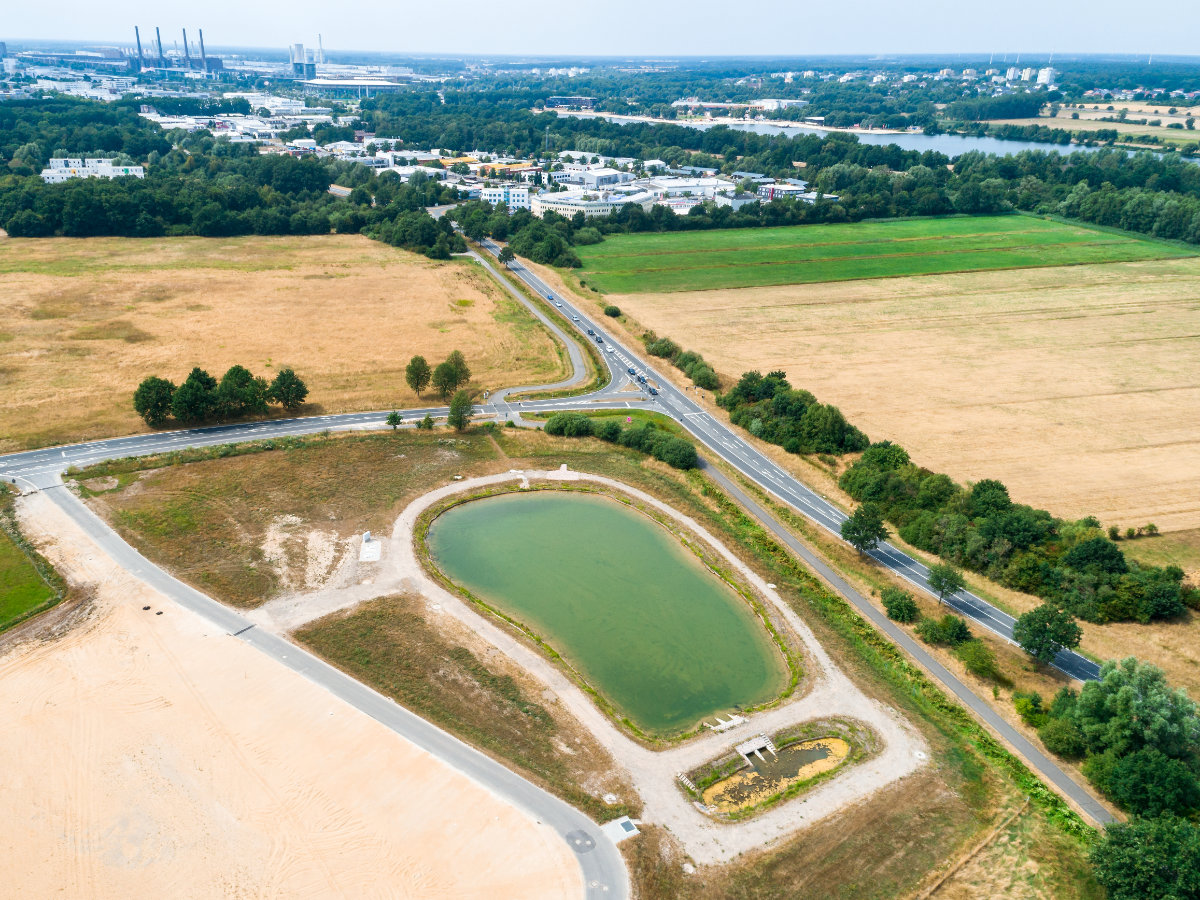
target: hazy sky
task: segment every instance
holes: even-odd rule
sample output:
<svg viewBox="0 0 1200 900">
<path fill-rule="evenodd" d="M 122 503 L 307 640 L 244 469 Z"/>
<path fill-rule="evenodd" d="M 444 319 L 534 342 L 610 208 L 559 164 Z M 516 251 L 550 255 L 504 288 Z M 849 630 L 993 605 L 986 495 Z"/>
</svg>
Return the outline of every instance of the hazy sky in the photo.
<svg viewBox="0 0 1200 900">
<path fill-rule="evenodd" d="M 405 53 L 692 55 L 815 55 L 853 53 L 966 52 L 1003 53 L 1092 52 L 1195 54 L 1200 7 L 1196 0 L 1012 0 L 990 3 L 882 0 L 805 3 L 788 0 L 657 2 L 610 0 L 589 3 L 470 0 L 390 2 L 386 0 L 206 0 L 188 3 L 136 0 L 56 0 L 51 13 L 40 4 L 5 0 L 0 25 L 0 40 L 27 38 L 132 43 L 132 26 L 162 27 L 165 46 L 179 38 L 180 27 L 203 28 L 208 45 L 283 46 L 297 41 L 313 46 L 321 32 L 327 52 L 341 48 Z"/>
</svg>

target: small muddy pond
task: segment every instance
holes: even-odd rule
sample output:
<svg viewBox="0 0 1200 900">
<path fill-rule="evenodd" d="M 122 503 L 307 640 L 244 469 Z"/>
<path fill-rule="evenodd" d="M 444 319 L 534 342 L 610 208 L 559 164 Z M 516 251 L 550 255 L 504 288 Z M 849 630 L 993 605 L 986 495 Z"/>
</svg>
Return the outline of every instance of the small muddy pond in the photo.
<svg viewBox="0 0 1200 900">
<path fill-rule="evenodd" d="M 539 634 L 621 713 L 646 732 L 665 735 L 689 729 L 705 716 L 770 700 L 787 684 L 786 664 L 760 621 L 744 601 L 660 524 L 614 500 L 577 493 L 545 491 L 475 500 L 452 508 L 433 521 L 426 539 L 433 561 L 450 579 Z"/>
<path fill-rule="evenodd" d="M 828 737 L 793 744 L 778 750 L 775 756 L 767 750 L 751 756 L 752 767 L 745 768 L 705 789 L 703 793 L 704 804 L 716 807 L 719 812 L 728 813 L 755 805 L 799 782 L 805 781 L 840 765 L 850 753 L 850 745 L 840 738 Z"/>
</svg>

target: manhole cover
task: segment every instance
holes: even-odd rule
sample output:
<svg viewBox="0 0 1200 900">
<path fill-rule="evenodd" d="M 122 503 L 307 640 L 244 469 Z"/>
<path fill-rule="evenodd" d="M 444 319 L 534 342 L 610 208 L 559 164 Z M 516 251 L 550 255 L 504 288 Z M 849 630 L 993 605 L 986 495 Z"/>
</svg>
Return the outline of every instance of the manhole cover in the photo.
<svg viewBox="0 0 1200 900">
<path fill-rule="evenodd" d="M 596 844 L 594 839 L 587 833 L 581 830 L 575 830 L 564 835 L 576 853 L 583 854 L 589 852 L 595 848 Z"/>
</svg>

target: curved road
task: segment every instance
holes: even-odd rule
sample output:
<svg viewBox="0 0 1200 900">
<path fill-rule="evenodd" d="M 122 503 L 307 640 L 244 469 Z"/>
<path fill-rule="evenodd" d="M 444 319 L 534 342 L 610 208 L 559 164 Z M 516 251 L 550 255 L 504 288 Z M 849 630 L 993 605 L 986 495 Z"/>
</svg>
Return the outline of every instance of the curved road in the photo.
<svg viewBox="0 0 1200 900">
<path fill-rule="evenodd" d="M 313 680 L 555 828 L 578 854 L 590 897 L 629 895 L 628 875 L 618 850 L 589 818 L 494 761 L 290 643 L 254 628 L 236 613 L 174 579 L 133 550 L 61 484 L 66 469 L 111 459 L 228 443 L 331 431 L 382 429 L 387 411 L 286 419 L 144 434 L 0 456 L 0 476 L 26 487 L 48 489 L 49 495 L 119 560 L 173 598 Z M 586 340 L 589 327 L 604 337 L 597 347 L 610 376 L 605 387 L 581 397 L 511 402 L 507 398 L 520 390 L 573 388 L 587 379 L 582 352 L 558 324 L 501 277 L 498 281 L 568 348 L 573 376 L 553 385 L 501 389 L 474 413 L 518 420 L 522 413 L 589 408 L 649 408 L 675 418 L 709 450 L 744 476 L 839 538 L 843 512 L 758 451 L 749 443 L 603 331 L 603 325 L 555 293 L 529 269 L 514 260 L 508 270 L 562 313 L 563 326 L 574 328 Z M 872 622 L 920 662 L 1038 770 L 1096 821 L 1107 823 L 1112 817 L 1084 790 L 962 683 L 800 544 L 783 527 L 715 469 L 708 472 L 831 583 Z M 964 590 L 946 600 L 953 609 L 1012 642 L 1012 617 Z M 927 567 L 890 544 L 881 544 L 872 555 L 881 564 L 930 594 Z M 1065 674 L 1084 680 L 1098 678 L 1099 666 L 1078 654 L 1063 651 L 1054 662 Z M 405 420 L 445 416 L 449 410 L 441 406 L 403 410 Z M 658 387 L 654 396 L 627 372 L 631 368 Z M 492 263 L 472 251 L 471 256 L 495 275 Z M 501 248 L 487 239 L 481 244 L 495 257 Z"/>
</svg>

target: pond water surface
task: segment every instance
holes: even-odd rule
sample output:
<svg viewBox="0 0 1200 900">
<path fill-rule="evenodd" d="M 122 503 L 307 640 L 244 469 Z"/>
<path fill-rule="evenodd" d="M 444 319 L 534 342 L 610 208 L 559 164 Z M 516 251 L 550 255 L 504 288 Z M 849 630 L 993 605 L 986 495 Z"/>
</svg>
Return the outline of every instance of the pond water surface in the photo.
<svg viewBox="0 0 1200 900">
<path fill-rule="evenodd" d="M 646 732 L 667 734 L 688 729 L 708 715 L 770 700 L 785 688 L 787 668 L 777 648 L 749 605 L 658 523 L 614 500 L 577 493 L 546 491 L 476 500 L 451 508 L 433 521 L 426 539 L 433 561 L 450 579 L 538 633 L 624 715 Z"/>
</svg>

